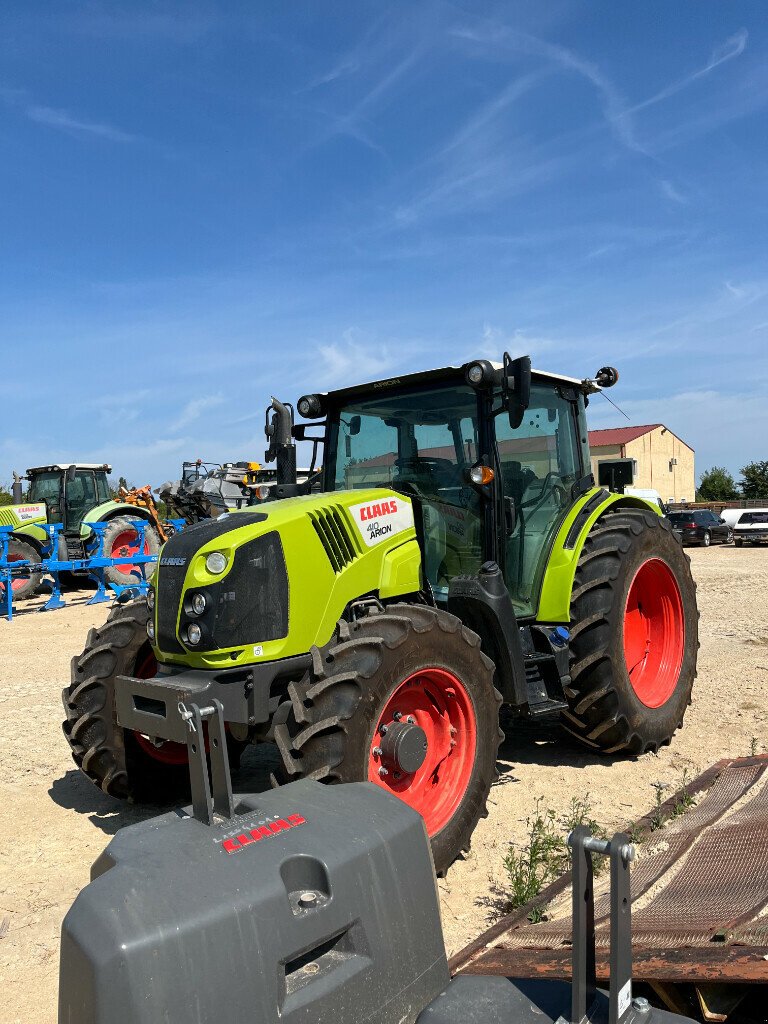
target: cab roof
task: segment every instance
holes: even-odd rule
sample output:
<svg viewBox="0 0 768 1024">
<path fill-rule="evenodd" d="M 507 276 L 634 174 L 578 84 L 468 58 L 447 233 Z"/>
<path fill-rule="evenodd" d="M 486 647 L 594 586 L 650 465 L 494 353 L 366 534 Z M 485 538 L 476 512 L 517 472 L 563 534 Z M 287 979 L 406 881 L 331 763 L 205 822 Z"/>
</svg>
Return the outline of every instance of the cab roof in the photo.
<svg viewBox="0 0 768 1024">
<path fill-rule="evenodd" d="M 321 394 L 335 404 L 340 404 L 349 398 L 356 397 L 369 393 L 377 393 L 390 388 L 403 388 L 452 380 L 459 376 L 463 381 L 464 369 L 476 360 L 469 360 L 462 365 L 453 365 L 361 383 Z M 582 380 L 570 376 L 532 369 L 532 378 L 559 383 L 584 390 L 584 384 Z M 495 361 L 490 361 L 490 365 L 496 369 L 502 369 L 503 363 Z M 590 391 L 602 390 L 595 385 L 591 385 Z"/>
<path fill-rule="evenodd" d="M 54 464 L 27 469 L 27 474 L 46 472 L 53 472 L 66 471 L 73 467 L 77 469 L 105 471 L 107 474 L 111 474 L 113 468 L 107 464 L 69 463 Z"/>
</svg>

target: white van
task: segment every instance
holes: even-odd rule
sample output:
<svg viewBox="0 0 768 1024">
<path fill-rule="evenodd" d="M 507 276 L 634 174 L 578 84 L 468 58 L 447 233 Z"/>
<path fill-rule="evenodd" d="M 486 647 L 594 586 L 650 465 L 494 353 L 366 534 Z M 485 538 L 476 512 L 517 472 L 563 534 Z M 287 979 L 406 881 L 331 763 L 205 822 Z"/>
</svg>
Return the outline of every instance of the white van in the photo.
<svg viewBox="0 0 768 1024">
<path fill-rule="evenodd" d="M 658 506 L 663 513 L 665 510 L 665 505 L 659 492 L 655 489 L 639 488 L 631 486 L 625 486 L 624 491 L 624 495 L 632 495 L 643 499 Z"/>
<path fill-rule="evenodd" d="M 733 528 L 735 546 L 742 546 L 744 542 L 757 543 L 768 541 L 768 508 L 757 508 L 753 509 L 723 509 L 721 516 L 724 521 Z"/>
</svg>

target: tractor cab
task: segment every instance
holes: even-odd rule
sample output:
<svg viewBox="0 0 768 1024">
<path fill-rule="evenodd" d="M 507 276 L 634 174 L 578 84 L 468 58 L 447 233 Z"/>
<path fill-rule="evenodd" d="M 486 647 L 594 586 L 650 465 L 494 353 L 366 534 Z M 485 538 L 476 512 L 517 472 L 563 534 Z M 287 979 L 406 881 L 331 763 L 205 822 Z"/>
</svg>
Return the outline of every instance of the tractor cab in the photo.
<svg viewBox="0 0 768 1024">
<path fill-rule="evenodd" d="M 84 519 L 91 510 L 111 500 L 111 494 L 107 478 L 112 468 L 105 464 L 59 464 L 29 469 L 26 474 L 29 485 L 26 498 L 29 503 L 45 503 L 48 523 L 63 523 L 63 532 L 69 536 L 80 536 Z"/>
<path fill-rule="evenodd" d="M 387 487 L 411 497 L 421 514 L 425 574 L 438 605 L 447 603 L 450 582 L 455 576 L 476 573 L 484 562 L 495 561 L 500 565 L 518 617 L 534 614 L 552 543 L 576 497 L 593 486 L 588 449 L 585 407 L 588 393 L 598 386 L 571 378 L 530 371 L 528 360 L 501 364 L 478 362 L 463 368 L 451 367 L 302 399 L 297 406 L 302 415 L 313 412 L 326 416 L 324 491 Z"/>
</svg>

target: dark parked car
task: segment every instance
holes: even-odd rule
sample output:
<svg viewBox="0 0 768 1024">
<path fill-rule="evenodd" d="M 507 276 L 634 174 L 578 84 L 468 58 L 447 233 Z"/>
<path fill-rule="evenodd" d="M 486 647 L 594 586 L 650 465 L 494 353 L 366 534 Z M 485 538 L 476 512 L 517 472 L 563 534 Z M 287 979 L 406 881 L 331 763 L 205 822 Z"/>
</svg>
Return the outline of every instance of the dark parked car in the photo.
<svg viewBox="0 0 768 1024">
<path fill-rule="evenodd" d="M 725 521 L 710 510 L 670 511 L 667 516 L 671 523 L 675 533 L 681 540 L 683 544 L 699 544 L 705 546 L 717 543 L 729 544 L 733 539 L 733 530 Z"/>
</svg>

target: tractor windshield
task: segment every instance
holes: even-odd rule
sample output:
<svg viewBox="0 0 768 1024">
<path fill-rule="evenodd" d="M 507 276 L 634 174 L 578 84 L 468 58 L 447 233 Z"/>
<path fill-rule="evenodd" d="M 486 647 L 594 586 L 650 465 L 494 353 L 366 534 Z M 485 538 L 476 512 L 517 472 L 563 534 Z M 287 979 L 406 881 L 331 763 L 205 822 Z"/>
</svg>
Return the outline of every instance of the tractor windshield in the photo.
<svg viewBox="0 0 768 1024">
<path fill-rule="evenodd" d="M 443 385 L 432 388 L 419 387 L 397 394 L 387 393 L 345 406 L 331 422 L 330 461 L 327 470 L 330 490 L 387 486 L 417 498 L 423 519 L 426 575 L 437 597 L 447 597 L 449 580 L 459 573 L 476 572 L 483 560 L 480 497 L 467 478 L 467 470 L 478 458 L 478 400 L 476 392 L 466 385 L 447 387 Z"/>
<path fill-rule="evenodd" d="M 57 503 L 59 501 L 61 482 L 61 473 L 57 472 L 48 472 L 38 474 L 32 477 L 26 499 L 30 502 L 45 502 L 49 501 Z"/>
</svg>

